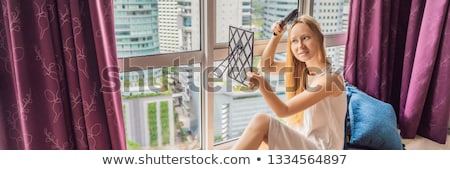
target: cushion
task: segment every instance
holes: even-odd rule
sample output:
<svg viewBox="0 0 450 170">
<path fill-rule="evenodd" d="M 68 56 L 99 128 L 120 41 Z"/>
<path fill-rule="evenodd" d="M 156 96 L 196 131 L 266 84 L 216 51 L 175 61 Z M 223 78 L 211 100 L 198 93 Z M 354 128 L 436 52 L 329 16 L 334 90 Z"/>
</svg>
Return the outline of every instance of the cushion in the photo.
<svg viewBox="0 0 450 170">
<path fill-rule="evenodd" d="M 395 111 L 391 105 L 368 95 L 354 86 L 346 84 L 346 87 L 348 100 L 347 123 L 346 132 L 349 138 L 347 145 L 355 147 L 360 147 L 368 149 L 391 150 L 402 150 L 403 146 L 400 135 L 397 129 L 397 123 Z"/>
</svg>

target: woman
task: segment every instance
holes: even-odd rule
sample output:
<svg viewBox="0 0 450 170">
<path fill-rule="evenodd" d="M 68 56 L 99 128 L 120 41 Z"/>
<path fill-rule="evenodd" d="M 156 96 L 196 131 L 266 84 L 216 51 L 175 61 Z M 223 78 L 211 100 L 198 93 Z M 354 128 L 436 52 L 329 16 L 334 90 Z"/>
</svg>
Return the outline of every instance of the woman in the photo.
<svg viewBox="0 0 450 170">
<path fill-rule="evenodd" d="M 343 78 L 340 74 L 332 69 L 330 63 L 327 59 L 324 43 L 324 38 L 319 24 L 314 18 L 305 15 L 299 17 L 291 24 L 288 35 L 288 47 L 286 61 L 282 62 L 274 61 L 274 55 L 277 45 L 286 29 L 279 26 L 281 21 L 276 22 L 272 27 L 273 32 L 276 33 L 271 39 L 263 52 L 259 67 L 261 71 L 267 75 L 274 72 L 279 73 L 285 72 L 286 80 L 286 93 L 288 100 L 286 103 L 279 99 L 266 81 L 264 77 L 254 72 L 248 73 L 251 88 L 258 88 L 269 106 L 278 117 L 285 118 L 286 122 L 282 121 L 267 114 L 259 113 L 255 115 L 241 137 L 232 149 L 258 149 L 262 142 L 268 144 L 269 149 L 343 149 L 344 145 L 344 134 L 345 118 L 347 107 L 347 101 Z"/>
</svg>

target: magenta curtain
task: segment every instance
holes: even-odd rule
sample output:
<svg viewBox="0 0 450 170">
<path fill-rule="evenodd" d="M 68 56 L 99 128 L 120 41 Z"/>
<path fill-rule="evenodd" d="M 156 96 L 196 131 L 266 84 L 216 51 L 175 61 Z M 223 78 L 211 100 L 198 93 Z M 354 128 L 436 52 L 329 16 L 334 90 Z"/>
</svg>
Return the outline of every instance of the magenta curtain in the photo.
<svg viewBox="0 0 450 170">
<path fill-rule="evenodd" d="M 418 134 L 437 142 L 442 143 L 446 142 L 448 123 L 450 112 L 450 95 L 447 90 L 450 83 L 450 20 L 449 0 L 411 0 L 407 1 L 401 0 L 352 0 L 351 3 L 349 31 L 346 52 L 344 77 L 349 83 L 353 84 L 369 94 L 393 105 L 397 112 L 399 127 L 403 138 L 413 138 Z"/>
<path fill-rule="evenodd" d="M 0 149 L 126 149 L 120 91 L 120 86 L 115 45 L 112 0 L 1 0 L 0 39 Z"/>
</svg>

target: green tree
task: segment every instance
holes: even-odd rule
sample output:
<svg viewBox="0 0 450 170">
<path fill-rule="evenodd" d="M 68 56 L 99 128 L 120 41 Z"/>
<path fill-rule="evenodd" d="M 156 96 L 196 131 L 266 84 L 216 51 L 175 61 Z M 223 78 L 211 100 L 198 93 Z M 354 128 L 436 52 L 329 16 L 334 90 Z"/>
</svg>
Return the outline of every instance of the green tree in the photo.
<svg viewBox="0 0 450 170">
<path fill-rule="evenodd" d="M 158 142 L 157 125 L 156 108 L 156 103 L 149 103 L 148 106 L 148 121 L 150 136 L 150 145 L 153 146 L 158 146 Z"/>
<path fill-rule="evenodd" d="M 264 11 L 264 4 L 257 0 L 252 0 L 252 7 L 254 10 L 252 12 L 253 15 L 258 16 L 262 16 Z"/>
<path fill-rule="evenodd" d="M 168 90 L 168 78 L 167 78 L 168 76 L 170 67 L 166 67 L 162 69 L 161 85 L 161 92 L 164 92 Z"/>
<path fill-rule="evenodd" d="M 216 135 L 214 138 L 215 143 L 216 142 L 220 142 L 224 140 L 223 139 L 221 135 Z"/>
<path fill-rule="evenodd" d="M 130 82 L 127 78 L 125 81 L 124 79 L 124 87 L 129 88 L 130 86 Z"/>
<path fill-rule="evenodd" d="M 139 78 L 138 81 L 138 83 L 139 87 L 143 87 L 144 85 L 144 79 L 143 78 Z"/>
<path fill-rule="evenodd" d="M 148 78 L 149 86 L 153 86 L 154 84 L 154 82 L 155 80 L 153 76 L 151 76 Z"/>
<path fill-rule="evenodd" d="M 135 141 L 127 140 L 126 142 L 127 146 L 127 150 L 140 150 L 142 149 L 140 145 L 136 142 Z"/>
<path fill-rule="evenodd" d="M 168 101 L 161 101 L 160 104 L 160 119 L 162 131 L 162 139 L 163 145 L 171 143 L 170 142 L 170 129 L 169 114 L 168 105 Z"/>
</svg>

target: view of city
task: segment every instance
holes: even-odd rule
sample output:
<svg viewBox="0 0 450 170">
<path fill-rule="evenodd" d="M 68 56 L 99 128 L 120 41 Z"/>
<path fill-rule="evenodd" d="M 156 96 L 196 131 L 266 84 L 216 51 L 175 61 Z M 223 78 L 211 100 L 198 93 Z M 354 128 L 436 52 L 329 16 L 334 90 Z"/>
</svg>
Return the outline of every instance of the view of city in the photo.
<svg viewBox="0 0 450 170">
<path fill-rule="evenodd" d="M 193 64 L 149 69 L 137 71 L 120 73 L 121 87 L 124 117 L 128 149 L 196 149 L 200 148 L 201 113 L 200 86 L 202 80 L 199 64 Z M 118 57 L 123 58 L 160 54 L 200 50 L 200 0 L 114 0 L 114 7 L 116 46 Z M 216 43 L 228 43 L 228 30 L 230 25 L 254 31 L 255 41 L 267 39 L 272 36 L 271 25 L 297 7 L 298 0 L 216 0 Z M 214 143 L 220 143 L 239 137 L 253 115 L 259 112 L 272 113 L 258 91 L 250 91 L 223 75 L 223 79 L 214 80 L 214 85 L 219 88 L 214 94 Z M 348 0 L 314 0 L 313 16 L 321 23 L 322 31 L 326 34 L 341 33 L 346 32 L 348 21 Z M 345 46 L 327 47 L 328 57 L 336 67 L 342 67 L 345 50 Z M 284 76 L 270 77 L 270 82 L 280 97 L 284 100 Z M 277 54 L 276 59 L 283 60 L 284 54 Z M 255 55 L 253 63 L 258 62 L 259 58 Z"/>
</svg>

